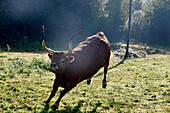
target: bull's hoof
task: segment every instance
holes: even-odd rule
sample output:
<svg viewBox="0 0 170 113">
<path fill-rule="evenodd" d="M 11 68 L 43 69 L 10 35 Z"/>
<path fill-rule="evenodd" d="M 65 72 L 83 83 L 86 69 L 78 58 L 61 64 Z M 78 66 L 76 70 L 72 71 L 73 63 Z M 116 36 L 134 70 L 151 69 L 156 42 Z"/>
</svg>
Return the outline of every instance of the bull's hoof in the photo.
<svg viewBox="0 0 170 113">
<path fill-rule="evenodd" d="M 105 83 L 103 83 L 102 86 L 102 88 L 106 88 L 107 84 Z"/>
<path fill-rule="evenodd" d="M 54 110 L 58 109 L 59 106 L 60 105 L 55 103 L 51 108 Z"/>
<path fill-rule="evenodd" d="M 45 103 L 45 107 L 48 108 L 49 108 L 49 103 Z"/>
<path fill-rule="evenodd" d="M 43 102 L 46 104 L 49 104 L 51 102 L 48 100 Z"/>
<path fill-rule="evenodd" d="M 88 86 L 91 82 L 91 80 L 87 80 L 87 81 Z"/>
<path fill-rule="evenodd" d="M 43 101 L 42 105 L 46 106 L 44 107 L 49 107 L 49 102 L 45 101 Z"/>
</svg>

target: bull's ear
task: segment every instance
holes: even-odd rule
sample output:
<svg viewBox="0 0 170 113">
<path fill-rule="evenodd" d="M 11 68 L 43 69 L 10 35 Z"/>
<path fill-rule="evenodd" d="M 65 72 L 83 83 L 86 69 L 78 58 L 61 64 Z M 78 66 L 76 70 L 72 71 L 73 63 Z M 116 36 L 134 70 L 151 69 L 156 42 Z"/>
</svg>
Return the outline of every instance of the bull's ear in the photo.
<svg viewBox="0 0 170 113">
<path fill-rule="evenodd" d="M 66 56 L 66 63 L 70 63 L 74 61 L 76 59 L 72 56 Z"/>
<path fill-rule="evenodd" d="M 48 54 L 49 58 L 52 59 L 52 55 L 50 54 Z"/>
</svg>

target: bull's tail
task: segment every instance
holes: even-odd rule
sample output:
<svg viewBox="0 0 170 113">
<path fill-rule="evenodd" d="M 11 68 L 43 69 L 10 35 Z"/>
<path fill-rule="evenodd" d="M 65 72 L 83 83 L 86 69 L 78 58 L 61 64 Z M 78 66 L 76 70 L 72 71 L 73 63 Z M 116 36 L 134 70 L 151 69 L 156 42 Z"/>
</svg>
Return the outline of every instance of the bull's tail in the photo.
<svg viewBox="0 0 170 113">
<path fill-rule="evenodd" d="M 114 57 L 114 55 L 112 51 L 110 51 L 110 57 L 109 62 L 109 66 L 112 66 L 112 60 Z"/>
</svg>

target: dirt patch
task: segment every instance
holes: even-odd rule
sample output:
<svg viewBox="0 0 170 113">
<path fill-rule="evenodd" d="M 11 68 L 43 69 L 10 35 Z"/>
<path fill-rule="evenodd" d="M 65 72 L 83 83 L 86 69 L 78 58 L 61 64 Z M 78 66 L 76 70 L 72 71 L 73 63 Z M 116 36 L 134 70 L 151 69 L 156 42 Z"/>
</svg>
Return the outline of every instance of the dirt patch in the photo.
<svg viewBox="0 0 170 113">
<path fill-rule="evenodd" d="M 165 50 L 157 48 L 153 48 L 144 46 L 134 45 L 130 45 L 129 52 L 129 57 L 132 58 L 145 58 L 147 55 L 152 54 L 159 54 L 170 55 L 170 51 Z M 115 56 L 116 57 L 120 57 L 121 59 L 124 55 L 126 50 L 126 45 L 112 44 L 111 43 L 111 48 Z"/>
</svg>

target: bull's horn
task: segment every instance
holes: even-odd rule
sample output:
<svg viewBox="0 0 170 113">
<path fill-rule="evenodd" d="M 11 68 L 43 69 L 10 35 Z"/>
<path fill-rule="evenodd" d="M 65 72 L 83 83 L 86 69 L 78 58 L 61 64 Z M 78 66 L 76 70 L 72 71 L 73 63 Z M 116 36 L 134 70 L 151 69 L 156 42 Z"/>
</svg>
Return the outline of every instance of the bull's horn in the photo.
<svg viewBox="0 0 170 113">
<path fill-rule="evenodd" d="M 72 41 L 70 39 L 69 44 L 69 50 L 64 54 L 67 56 L 71 54 L 72 52 Z"/>
<path fill-rule="evenodd" d="M 74 36 L 75 36 L 80 33 L 84 32 L 85 31 L 80 31 L 78 32 L 73 35 L 72 36 L 70 39 L 69 44 L 69 49 L 65 54 L 66 56 L 71 54 L 72 52 L 72 40 Z"/>
<path fill-rule="evenodd" d="M 52 55 L 54 54 L 54 50 L 50 50 L 52 49 L 46 47 L 45 45 L 44 36 L 45 36 L 44 33 L 44 25 L 42 25 L 42 48 L 48 53 Z"/>
<path fill-rule="evenodd" d="M 42 48 L 48 53 L 52 55 L 53 55 L 55 51 L 51 49 L 46 47 L 45 44 L 45 42 L 43 38 L 42 44 Z"/>
</svg>

